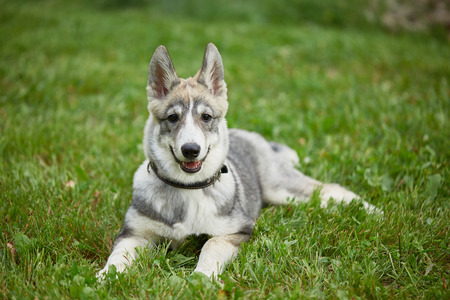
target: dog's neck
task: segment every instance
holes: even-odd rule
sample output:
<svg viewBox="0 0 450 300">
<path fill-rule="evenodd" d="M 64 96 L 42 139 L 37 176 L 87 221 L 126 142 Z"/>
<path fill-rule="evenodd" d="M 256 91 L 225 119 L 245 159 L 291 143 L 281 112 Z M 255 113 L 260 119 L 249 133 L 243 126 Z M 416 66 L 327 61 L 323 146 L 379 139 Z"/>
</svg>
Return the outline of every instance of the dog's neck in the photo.
<svg viewBox="0 0 450 300">
<path fill-rule="evenodd" d="M 219 180 L 222 173 L 228 173 L 228 169 L 226 165 L 223 165 L 222 168 L 211 177 L 206 179 L 207 180 L 187 184 L 180 182 L 175 181 L 164 177 L 159 174 L 157 169 L 153 162 L 149 162 L 147 166 L 147 170 L 149 174 L 150 172 L 150 168 L 157 177 L 163 182 L 173 187 L 185 189 L 203 189 L 212 185 L 218 180 Z"/>
</svg>

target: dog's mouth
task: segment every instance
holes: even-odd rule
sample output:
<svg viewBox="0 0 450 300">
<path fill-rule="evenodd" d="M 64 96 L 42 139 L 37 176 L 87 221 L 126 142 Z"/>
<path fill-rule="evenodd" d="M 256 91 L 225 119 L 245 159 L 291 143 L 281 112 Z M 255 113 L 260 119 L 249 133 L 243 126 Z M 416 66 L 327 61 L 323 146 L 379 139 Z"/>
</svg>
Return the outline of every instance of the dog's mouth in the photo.
<svg viewBox="0 0 450 300">
<path fill-rule="evenodd" d="M 183 162 L 185 161 L 180 161 L 176 156 L 174 152 L 172 147 L 170 145 L 170 149 L 175 161 L 180 165 L 180 167 L 184 172 L 189 173 L 195 173 L 201 170 L 203 162 L 206 158 L 209 152 L 209 147 L 205 157 L 201 160 L 193 161 L 189 161 Z"/>
<path fill-rule="evenodd" d="M 194 161 L 190 162 L 181 162 L 180 165 L 181 169 L 186 172 L 189 173 L 195 173 L 199 171 L 202 167 L 202 161 Z"/>
</svg>

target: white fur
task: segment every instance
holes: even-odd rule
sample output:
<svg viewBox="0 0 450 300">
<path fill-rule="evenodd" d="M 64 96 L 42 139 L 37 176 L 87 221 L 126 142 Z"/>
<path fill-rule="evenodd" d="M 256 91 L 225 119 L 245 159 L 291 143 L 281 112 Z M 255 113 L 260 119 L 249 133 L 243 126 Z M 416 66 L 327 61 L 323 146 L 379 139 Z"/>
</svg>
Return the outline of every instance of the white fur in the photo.
<svg viewBox="0 0 450 300">
<path fill-rule="evenodd" d="M 197 266 L 194 271 L 202 273 L 209 277 L 217 279 L 217 276 L 222 273 L 226 264 L 234 257 L 238 255 L 239 248 L 223 239 L 222 237 L 216 237 L 207 241 L 207 243 L 203 247 L 199 259 Z"/>
<path fill-rule="evenodd" d="M 188 213 L 184 222 L 175 224 L 171 226 L 140 216 L 131 208 L 125 217 L 134 220 L 128 224 L 132 226 L 133 230 L 139 230 L 142 228 L 156 228 L 155 232 L 174 240 L 180 240 L 192 234 L 201 234 L 206 230 L 214 236 L 225 235 L 235 233 L 241 225 L 239 222 L 233 222 L 233 217 L 220 217 L 210 218 L 217 213 L 217 205 L 220 205 L 220 199 L 205 197 L 202 190 L 187 190 L 183 193 L 185 202 L 188 206 Z M 235 191 L 235 184 L 233 176 L 222 175 L 220 181 L 215 182 L 215 188 L 219 189 L 224 199 L 231 197 Z M 146 167 L 146 162 L 144 162 L 135 174 L 134 182 L 134 186 L 139 186 L 143 184 L 150 185 Z M 147 237 L 147 232 L 140 232 L 140 235 Z M 152 178 L 156 181 L 160 179 Z M 152 202 L 153 205 L 158 202 Z M 140 222 L 146 222 L 145 224 Z"/>
<path fill-rule="evenodd" d="M 181 150 L 182 146 L 188 143 L 194 143 L 200 146 L 200 153 L 197 159 L 202 161 L 206 156 L 208 152 L 208 147 L 206 138 L 204 134 L 200 128 L 195 124 L 193 117 L 193 101 L 190 102 L 189 110 L 184 114 L 186 119 L 183 128 L 179 132 L 177 137 L 175 141 L 175 148 L 174 150 L 178 160 L 183 161 L 187 160 L 184 158 Z"/>
<path fill-rule="evenodd" d="M 111 265 L 115 266 L 117 272 L 123 272 L 128 265 L 135 259 L 136 255 L 136 248 L 148 246 L 149 240 L 144 238 L 138 238 L 134 237 L 132 238 L 126 238 L 122 240 L 115 246 L 113 251 L 109 257 L 106 264 L 104 268 L 98 272 L 97 277 L 102 279 L 108 271 Z"/>
<path fill-rule="evenodd" d="M 171 226 L 150 219 L 141 215 L 132 207 L 129 208 L 125 217 L 125 221 L 139 238 L 125 238 L 116 245 L 105 266 L 96 276 L 102 278 L 111 265 L 115 265 L 117 271 L 122 272 L 136 257 L 136 247 L 151 247 L 159 242 L 159 238 L 163 235 L 167 239 L 173 241 L 176 246 L 188 236 L 201 234 L 206 231 L 210 232 L 212 236 L 224 236 L 235 233 L 240 229 L 241 225 L 238 220 L 234 220 L 233 216 L 219 217 L 212 218 L 210 217 L 217 214 L 217 204 L 220 199 L 205 197 L 201 190 L 186 191 L 184 200 L 188 205 L 188 214 L 183 222 L 174 224 Z M 221 271 L 225 264 L 239 249 L 234 246 L 227 244 L 228 246 L 220 249 L 212 250 L 210 245 L 208 252 L 215 252 L 214 257 L 223 257 L 219 263 Z M 234 193 L 235 184 L 232 176 L 222 176 L 220 181 L 216 182 L 216 187 L 221 190 L 224 199 L 232 196 Z M 148 161 L 145 161 L 139 168 L 135 174 L 134 181 L 135 187 L 144 184 L 151 186 L 147 170 L 147 165 Z M 203 255 L 202 263 L 197 271 L 205 270 L 205 274 L 209 276 L 213 274 L 218 275 L 219 273 L 213 258 L 207 259 L 208 255 Z M 156 181 L 160 179 L 152 177 L 150 180 Z M 224 252 L 224 255 L 216 254 Z M 153 201 L 153 205 L 158 204 Z"/>
</svg>

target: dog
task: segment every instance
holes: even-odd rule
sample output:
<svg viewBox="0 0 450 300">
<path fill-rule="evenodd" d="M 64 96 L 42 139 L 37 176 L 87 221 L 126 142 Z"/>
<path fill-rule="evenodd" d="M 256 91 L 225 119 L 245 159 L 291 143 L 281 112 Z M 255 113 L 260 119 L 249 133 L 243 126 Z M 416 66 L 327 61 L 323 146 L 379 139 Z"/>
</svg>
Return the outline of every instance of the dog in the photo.
<svg viewBox="0 0 450 300">
<path fill-rule="evenodd" d="M 137 257 L 136 247 L 151 247 L 165 241 L 170 241 L 172 249 L 181 244 L 187 236 L 205 234 L 211 236 L 203 245 L 195 271 L 216 279 L 229 261 L 238 254 L 241 243 L 249 241 L 256 220 L 262 207 L 266 205 L 282 205 L 294 202 L 307 201 L 316 189 L 321 199 L 321 205 L 326 206 L 331 197 L 336 202 L 348 203 L 360 197 L 337 184 L 324 184 L 303 174 L 295 167 L 300 161 L 294 150 L 284 145 L 267 141 L 259 134 L 237 129 L 228 129 L 225 117 L 228 108 L 227 91 L 221 54 L 212 43 L 206 48 L 201 68 L 194 77 L 183 79 L 178 77 L 166 48 L 162 45 L 157 48 L 150 62 L 147 90 L 149 117 L 145 125 L 143 145 L 146 159 L 134 174 L 132 202 L 125 216 L 123 227 L 115 239 L 112 252 L 104 268 L 98 273 L 98 277 L 103 278 L 111 266 L 115 266 L 117 272 L 122 272 Z M 373 211 L 374 207 L 363 201 L 366 210 Z"/>
</svg>

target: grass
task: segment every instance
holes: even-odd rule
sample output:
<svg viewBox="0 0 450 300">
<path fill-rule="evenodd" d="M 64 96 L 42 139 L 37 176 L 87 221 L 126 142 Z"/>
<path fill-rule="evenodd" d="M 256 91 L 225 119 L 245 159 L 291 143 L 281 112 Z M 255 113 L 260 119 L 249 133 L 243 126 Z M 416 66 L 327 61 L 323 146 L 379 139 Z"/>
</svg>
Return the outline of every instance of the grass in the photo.
<svg viewBox="0 0 450 300">
<path fill-rule="evenodd" d="M 0 246 L 0 294 L 2 298 L 219 298 L 449 298 L 450 266 L 449 116 L 450 52 L 448 41 L 435 34 L 390 33 L 366 22 L 354 12 L 362 2 L 352 7 L 339 0 L 328 10 L 312 1 L 297 2 L 297 10 L 267 1 L 250 1 L 242 7 L 235 1 L 220 1 L 224 14 L 199 0 L 189 9 L 180 1 L 146 4 L 142 1 L 99 1 L 60 3 L 56 1 L 2 1 L 0 5 L 0 221 L 2 232 Z M 112 275 L 103 285 L 96 282 L 95 273 L 104 265 L 131 198 L 133 172 L 144 158 L 142 151 L 142 130 L 147 116 L 145 88 L 148 62 L 157 45 L 166 44 L 180 77 L 192 76 L 200 66 L 204 48 L 210 40 L 217 45 L 223 56 L 229 93 L 228 125 L 260 132 L 269 139 L 285 143 L 297 150 L 302 161 L 302 171 L 323 181 L 339 182 L 384 210 L 384 217 L 366 214 L 357 204 L 321 209 L 316 201 L 296 206 L 266 208 L 258 220 L 252 240 L 243 246 L 240 256 L 230 264 L 218 283 L 192 273 L 202 244 L 193 237 L 178 251 L 167 251 L 167 244 L 143 253 L 127 274 Z"/>
</svg>

